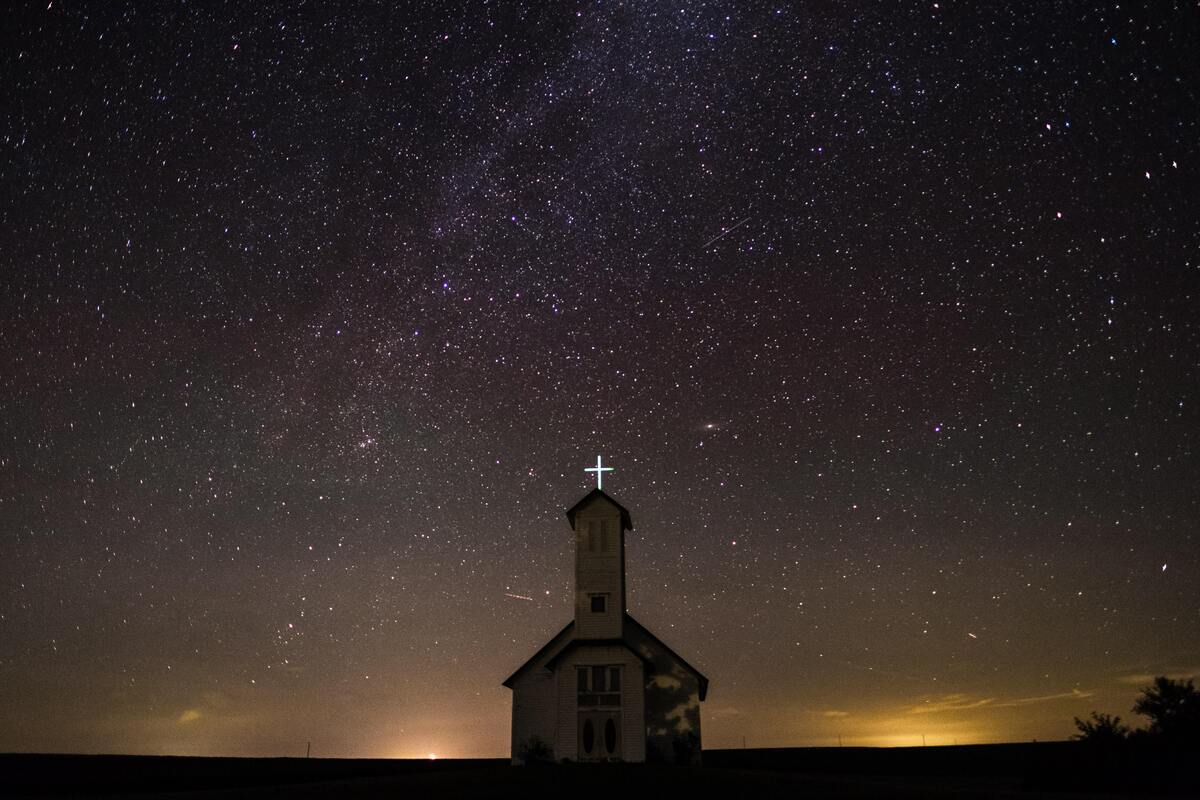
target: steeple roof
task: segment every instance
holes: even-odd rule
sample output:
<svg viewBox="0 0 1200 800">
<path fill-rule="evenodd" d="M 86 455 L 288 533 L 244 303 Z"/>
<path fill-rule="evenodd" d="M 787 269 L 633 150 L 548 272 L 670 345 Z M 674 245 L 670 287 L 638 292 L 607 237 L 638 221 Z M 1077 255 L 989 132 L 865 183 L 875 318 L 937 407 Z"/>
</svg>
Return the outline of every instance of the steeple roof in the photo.
<svg viewBox="0 0 1200 800">
<path fill-rule="evenodd" d="M 565 512 L 573 529 L 575 525 L 575 516 L 581 508 L 594 499 L 601 498 L 619 509 L 621 517 L 622 530 L 632 530 L 633 526 L 630 513 L 609 495 L 597 488 L 591 491 Z"/>
</svg>

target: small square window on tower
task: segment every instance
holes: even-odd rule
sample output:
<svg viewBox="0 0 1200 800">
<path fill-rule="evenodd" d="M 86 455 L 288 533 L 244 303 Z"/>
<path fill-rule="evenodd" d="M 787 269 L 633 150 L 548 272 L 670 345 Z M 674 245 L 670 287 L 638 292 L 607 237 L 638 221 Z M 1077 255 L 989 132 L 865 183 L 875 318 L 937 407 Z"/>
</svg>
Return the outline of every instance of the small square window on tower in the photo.
<svg viewBox="0 0 1200 800">
<path fill-rule="evenodd" d="M 607 602 L 607 595 L 603 594 L 594 594 L 590 596 L 591 611 L 595 613 L 602 613 L 606 611 Z"/>
</svg>

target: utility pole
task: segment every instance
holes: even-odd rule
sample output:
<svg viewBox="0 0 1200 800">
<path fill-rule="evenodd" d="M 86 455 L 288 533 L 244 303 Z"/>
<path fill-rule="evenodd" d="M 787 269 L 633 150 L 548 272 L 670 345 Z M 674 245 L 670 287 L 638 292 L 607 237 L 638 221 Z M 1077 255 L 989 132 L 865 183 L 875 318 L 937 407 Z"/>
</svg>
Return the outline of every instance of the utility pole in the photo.
<svg viewBox="0 0 1200 800">
<path fill-rule="evenodd" d="M 923 747 L 926 746 L 926 741 L 925 734 L 922 734 L 922 745 Z"/>
<path fill-rule="evenodd" d="M 306 759 L 310 758 L 311 754 L 311 741 L 307 741 L 306 755 Z"/>
</svg>

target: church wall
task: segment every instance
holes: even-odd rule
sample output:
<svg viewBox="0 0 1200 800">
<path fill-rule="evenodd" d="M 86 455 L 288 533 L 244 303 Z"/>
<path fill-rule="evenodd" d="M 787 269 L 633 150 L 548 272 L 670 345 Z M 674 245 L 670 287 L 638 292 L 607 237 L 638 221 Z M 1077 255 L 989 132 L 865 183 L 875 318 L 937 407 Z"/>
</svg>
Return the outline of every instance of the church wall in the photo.
<svg viewBox="0 0 1200 800">
<path fill-rule="evenodd" d="M 694 673 L 684 668 L 670 653 L 659 647 L 657 643 L 630 630 L 627 637 L 635 649 L 652 664 L 645 678 L 646 758 L 648 762 L 673 764 L 683 766 L 699 766 L 701 762 L 701 738 L 699 682 Z"/>
<path fill-rule="evenodd" d="M 624 761 L 641 762 L 645 760 L 644 694 L 643 688 L 645 680 L 642 662 L 625 647 L 617 646 L 577 647 L 559 662 L 556 669 L 558 696 L 556 758 L 576 760 L 578 756 L 578 712 L 575 667 L 586 665 L 621 665 L 623 669 L 621 689 L 622 712 L 621 717 L 622 756 Z"/>
<path fill-rule="evenodd" d="M 555 743 L 556 727 L 556 687 L 555 674 L 539 668 L 529 670 L 513 683 L 512 735 L 512 757 L 514 765 L 524 763 L 522 756 L 532 737 L 536 736 L 553 751 Z"/>
</svg>

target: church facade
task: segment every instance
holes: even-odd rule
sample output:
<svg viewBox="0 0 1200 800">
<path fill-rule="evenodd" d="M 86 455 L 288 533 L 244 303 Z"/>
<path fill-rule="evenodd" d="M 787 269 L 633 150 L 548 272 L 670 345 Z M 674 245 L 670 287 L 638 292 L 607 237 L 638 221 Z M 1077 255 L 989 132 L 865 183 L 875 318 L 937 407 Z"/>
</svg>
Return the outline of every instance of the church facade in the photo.
<svg viewBox="0 0 1200 800">
<path fill-rule="evenodd" d="M 626 612 L 625 533 L 633 528 L 630 513 L 598 487 L 567 511 L 575 542 L 575 617 L 502 683 L 512 690 L 512 760 L 519 765 L 538 758 L 587 762 L 618 761 L 699 765 L 701 754 L 700 704 L 706 697 L 708 680 Z"/>
</svg>

